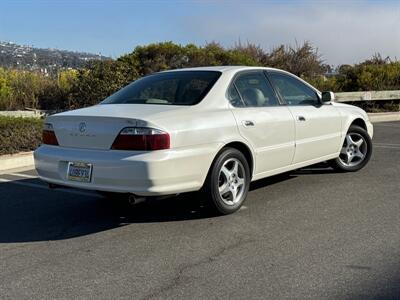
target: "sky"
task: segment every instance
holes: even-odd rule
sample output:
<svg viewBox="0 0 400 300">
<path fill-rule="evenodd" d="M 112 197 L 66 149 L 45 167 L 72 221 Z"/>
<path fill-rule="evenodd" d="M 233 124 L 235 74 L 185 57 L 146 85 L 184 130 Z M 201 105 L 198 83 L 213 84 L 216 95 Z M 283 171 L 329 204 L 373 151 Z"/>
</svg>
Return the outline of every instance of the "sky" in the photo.
<svg viewBox="0 0 400 300">
<path fill-rule="evenodd" d="M 400 59 L 400 0 L 362 1 L 306 1 L 216 0 L 190 1 L 160 0 L 156 1 L 80 0 L 55 0 L 51 1 L 35 0 L 26 1 L 14 0 L 0 0 L 0 40 L 13 42 L 44 48 L 52 48 L 99 53 L 116 58 L 121 55 L 132 51 L 135 46 L 164 41 L 171 41 L 181 44 L 193 43 L 199 45 L 215 41 L 229 48 L 239 41 L 255 43 L 268 51 L 281 44 L 294 46 L 308 40 L 318 49 L 326 63 L 334 65 L 357 63 L 370 57 L 375 53 Z"/>
</svg>

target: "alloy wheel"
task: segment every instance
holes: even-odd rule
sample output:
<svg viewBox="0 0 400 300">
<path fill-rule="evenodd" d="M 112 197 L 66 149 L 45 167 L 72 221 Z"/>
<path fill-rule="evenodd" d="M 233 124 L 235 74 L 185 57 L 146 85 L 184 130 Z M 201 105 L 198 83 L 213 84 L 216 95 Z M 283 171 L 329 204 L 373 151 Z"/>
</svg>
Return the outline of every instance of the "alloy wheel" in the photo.
<svg viewBox="0 0 400 300">
<path fill-rule="evenodd" d="M 342 164 L 349 167 L 357 166 L 363 162 L 367 154 L 368 146 L 363 136 L 359 133 L 349 132 L 347 134 L 339 156 L 339 159 Z"/>
<path fill-rule="evenodd" d="M 231 158 L 226 160 L 222 166 L 219 175 L 219 180 L 218 185 L 219 193 L 223 202 L 228 205 L 234 205 L 242 200 L 245 189 L 245 172 L 243 164 L 237 158 Z"/>
</svg>

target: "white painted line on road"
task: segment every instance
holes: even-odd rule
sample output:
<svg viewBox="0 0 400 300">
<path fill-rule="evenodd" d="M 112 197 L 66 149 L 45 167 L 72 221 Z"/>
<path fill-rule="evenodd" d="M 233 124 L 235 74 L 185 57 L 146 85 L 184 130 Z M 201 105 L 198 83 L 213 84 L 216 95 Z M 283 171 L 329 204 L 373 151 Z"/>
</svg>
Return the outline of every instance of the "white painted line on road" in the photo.
<svg viewBox="0 0 400 300">
<path fill-rule="evenodd" d="M 373 143 L 373 145 L 388 146 L 400 146 L 400 144 L 396 144 L 384 143 Z"/>
<path fill-rule="evenodd" d="M 9 173 L 10 172 L 16 173 L 19 172 L 30 171 L 34 170 L 33 166 L 27 166 L 29 167 L 24 167 L 9 169 L 1 171 L 0 170 L 0 175 L 4 175 Z"/>
<path fill-rule="evenodd" d="M 377 126 L 382 127 L 389 127 L 396 128 L 400 128 L 400 126 L 392 125 L 384 124 L 386 125 L 382 124 L 374 124 L 374 127 L 379 127 Z"/>
<path fill-rule="evenodd" d="M 87 196 L 99 198 L 102 198 L 102 196 L 98 194 L 94 193 L 86 192 L 82 191 L 72 190 L 61 188 L 57 188 L 53 190 L 50 190 L 47 186 L 39 184 L 32 183 L 6 179 L 4 178 L 0 178 L 0 182 L 7 183 L 15 184 L 17 185 L 26 186 L 34 188 L 44 189 L 50 191 L 59 191 L 74 194 L 83 196 Z"/>
<path fill-rule="evenodd" d="M 10 173 L 8 174 L 4 174 L 6 175 L 10 175 L 18 177 L 28 178 L 33 179 L 38 178 L 38 176 L 31 175 L 19 173 Z"/>
<path fill-rule="evenodd" d="M 390 146 L 378 145 L 374 145 L 374 148 L 379 148 L 394 149 L 400 149 L 400 146 L 396 147 L 397 146 Z"/>
</svg>

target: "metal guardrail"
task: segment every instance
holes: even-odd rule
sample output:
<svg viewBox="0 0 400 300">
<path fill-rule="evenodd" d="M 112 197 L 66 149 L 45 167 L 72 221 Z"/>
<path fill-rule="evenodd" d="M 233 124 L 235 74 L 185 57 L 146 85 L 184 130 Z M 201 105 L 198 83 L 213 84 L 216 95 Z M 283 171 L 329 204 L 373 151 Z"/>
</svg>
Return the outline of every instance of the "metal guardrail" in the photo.
<svg viewBox="0 0 400 300">
<path fill-rule="evenodd" d="M 46 117 L 46 116 L 62 111 L 52 110 L 40 110 L 28 108 L 24 109 L 26 110 L 6 111 L 0 111 L 0 116 L 17 117 L 36 118 Z"/>
<path fill-rule="evenodd" d="M 38 111 L 20 110 L 16 111 L 0 111 L 0 116 L 13 117 L 18 117 L 35 118 L 39 118 L 45 115 L 45 113 Z"/>
<path fill-rule="evenodd" d="M 392 90 L 390 91 L 371 91 L 349 92 L 343 92 L 335 93 L 335 102 L 341 102 L 362 101 L 367 101 L 390 100 L 399 100 L 400 98 L 400 90 Z"/>
</svg>

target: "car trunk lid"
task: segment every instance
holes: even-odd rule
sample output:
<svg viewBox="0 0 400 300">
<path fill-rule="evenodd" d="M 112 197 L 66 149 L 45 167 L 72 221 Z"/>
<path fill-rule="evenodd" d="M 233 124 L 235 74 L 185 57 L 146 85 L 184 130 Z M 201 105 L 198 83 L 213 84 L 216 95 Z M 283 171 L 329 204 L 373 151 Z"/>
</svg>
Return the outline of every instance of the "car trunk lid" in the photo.
<svg viewBox="0 0 400 300">
<path fill-rule="evenodd" d="M 163 113 L 184 108 L 185 107 L 156 105 L 141 105 L 117 104 L 115 105 L 107 104 L 105 105 L 98 105 L 91 107 L 49 116 L 45 122 L 52 123 L 60 147 L 82 148 L 87 149 L 99 149 L 106 150 L 110 149 L 115 139 L 121 130 L 126 127 L 144 127 L 159 128 L 155 121 L 156 117 Z"/>
</svg>

